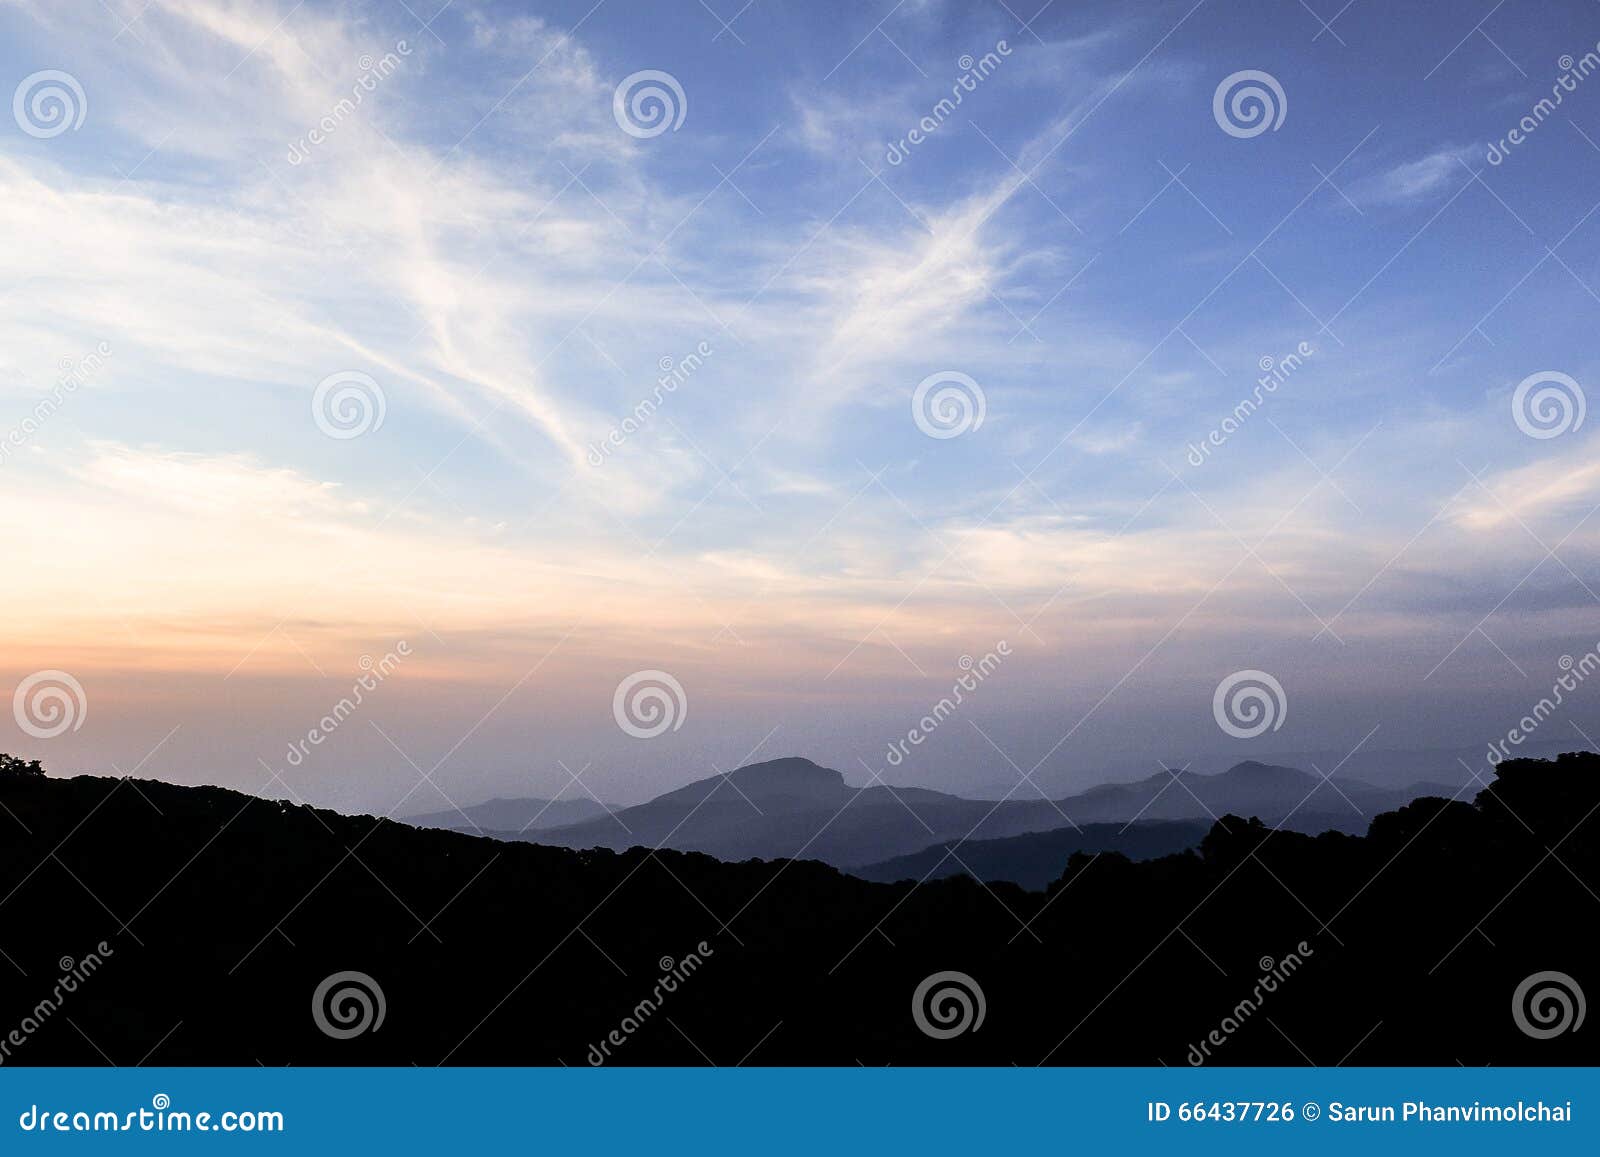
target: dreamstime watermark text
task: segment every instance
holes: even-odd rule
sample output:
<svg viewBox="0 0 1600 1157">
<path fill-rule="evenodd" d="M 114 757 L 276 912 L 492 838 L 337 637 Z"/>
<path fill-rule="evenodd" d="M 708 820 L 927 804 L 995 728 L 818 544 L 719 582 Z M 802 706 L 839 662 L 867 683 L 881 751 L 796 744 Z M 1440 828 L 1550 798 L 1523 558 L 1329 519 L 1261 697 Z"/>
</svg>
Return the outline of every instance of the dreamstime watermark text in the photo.
<svg viewBox="0 0 1600 1157">
<path fill-rule="evenodd" d="M 590 1045 L 586 1058 L 591 1067 L 599 1067 L 611 1058 L 613 1050 L 621 1047 L 661 1009 L 667 997 L 675 992 L 714 955 L 714 950 L 703 940 L 680 960 L 675 961 L 669 956 L 662 957 L 658 963 L 661 974 L 649 995 L 637 1003 L 599 1043 Z"/>
<path fill-rule="evenodd" d="M 26 445 L 37 433 L 61 408 L 65 401 L 73 395 L 97 372 L 102 368 L 112 352 L 112 347 L 104 340 L 94 346 L 90 353 L 79 358 L 63 358 L 59 365 L 60 373 L 50 391 L 34 405 L 27 415 L 0 438 L 0 464 L 4 463 L 14 451 Z"/>
<path fill-rule="evenodd" d="M 1594 48 L 1575 60 L 1571 54 L 1562 55 L 1557 62 L 1562 73 L 1551 86 L 1549 97 L 1541 97 L 1505 136 L 1489 144 L 1485 158 L 1490 166 L 1498 166 L 1506 160 L 1513 149 L 1524 143 L 1563 102 L 1566 95 L 1576 92 L 1581 83 L 1600 68 L 1600 42 Z"/>
<path fill-rule="evenodd" d="M 6 1036 L 0 1039 L 0 1065 L 11 1059 L 13 1050 L 21 1048 L 63 1005 L 115 952 L 106 941 L 100 941 L 91 952 L 77 961 L 65 956 L 57 963 L 61 974 L 49 994 L 39 1001 Z"/>
<path fill-rule="evenodd" d="M 611 429 L 599 443 L 591 443 L 588 447 L 587 461 L 593 466 L 601 466 L 609 455 L 635 433 L 644 427 L 670 396 L 695 373 L 715 351 L 707 341 L 701 341 L 690 354 L 676 360 L 668 356 L 663 356 L 657 364 L 661 374 L 650 394 L 640 400 L 623 420 Z"/>
<path fill-rule="evenodd" d="M 1314 955 L 1314 951 L 1304 939 L 1280 960 L 1275 961 L 1270 957 L 1263 957 L 1258 963 L 1261 973 L 1250 994 L 1243 999 L 1197 1044 L 1191 1045 L 1186 1058 L 1191 1067 L 1200 1067 L 1263 1006 L 1267 996 L 1277 992 L 1282 985 L 1305 964 L 1306 959 Z"/>
<path fill-rule="evenodd" d="M 350 694 L 341 698 L 306 734 L 303 739 L 298 739 L 288 746 L 285 760 L 292 766 L 300 766 L 310 754 L 310 748 L 322 745 L 366 700 L 366 696 L 384 682 L 413 651 L 408 641 L 400 640 L 393 649 L 376 662 L 368 655 L 362 655 L 359 664 L 363 673 L 354 681 Z"/>
<path fill-rule="evenodd" d="M 885 760 L 892 766 L 899 766 L 908 756 L 912 747 L 921 746 L 965 701 L 966 694 L 973 692 L 1013 653 L 1007 640 L 1000 640 L 993 649 L 977 660 L 968 655 L 962 655 L 957 664 L 961 671 L 948 694 L 940 699 L 906 734 L 903 739 L 896 739 L 887 746 Z"/>
<path fill-rule="evenodd" d="M 1554 682 L 1548 695 L 1541 698 L 1506 734 L 1505 738 L 1489 744 L 1487 756 L 1490 765 L 1497 765 L 1511 756 L 1511 749 L 1519 746 L 1529 738 L 1566 702 L 1566 696 L 1574 692 L 1591 675 L 1600 669 L 1600 643 L 1575 661 L 1570 655 L 1562 655 L 1557 665 L 1563 673 Z"/>
<path fill-rule="evenodd" d="M 284 1113 L 273 1110 L 225 1110 L 219 1113 L 209 1111 L 193 1112 L 171 1109 L 171 1097 L 164 1093 L 158 1093 L 152 1098 L 150 1107 L 123 1112 L 104 1110 L 54 1110 L 34 1104 L 19 1115 L 18 1124 L 21 1131 L 46 1133 L 119 1132 L 169 1133 L 184 1132 L 285 1132 Z"/>
<path fill-rule="evenodd" d="M 412 54 L 413 49 L 405 38 L 397 41 L 394 49 L 376 60 L 370 55 L 362 55 L 357 63 L 361 73 L 351 87 L 350 95 L 339 100 L 305 134 L 291 142 L 287 154 L 289 165 L 297 166 L 309 158 L 312 150 L 329 140 L 338 129 L 351 119 L 366 98 L 377 90 L 379 83 L 397 71 L 404 59 Z"/>
<path fill-rule="evenodd" d="M 971 54 L 962 55 L 957 62 L 962 72 L 951 85 L 950 96 L 940 98 L 905 136 L 889 144 L 884 157 L 890 166 L 898 166 L 908 158 L 912 150 L 930 137 L 953 115 L 966 96 L 976 92 L 981 83 L 989 77 L 1012 52 L 1008 42 L 1003 39 L 996 42 L 994 49 L 975 59 Z"/>
<path fill-rule="evenodd" d="M 1198 467 L 1206 462 L 1215 449 L 1224 445 L 1303 364 L 1316 351 L 1308 342 L 1300 341 L 1292 352 L 1281 358 L 1262 356 L 1257 365 L 1262 372 L 1250 394 L 1238 401 L 1231 412 L 1199 442 L 1192 442 L 1188 445 L 1186 458 L 1191 466 Z"/>
</svg>

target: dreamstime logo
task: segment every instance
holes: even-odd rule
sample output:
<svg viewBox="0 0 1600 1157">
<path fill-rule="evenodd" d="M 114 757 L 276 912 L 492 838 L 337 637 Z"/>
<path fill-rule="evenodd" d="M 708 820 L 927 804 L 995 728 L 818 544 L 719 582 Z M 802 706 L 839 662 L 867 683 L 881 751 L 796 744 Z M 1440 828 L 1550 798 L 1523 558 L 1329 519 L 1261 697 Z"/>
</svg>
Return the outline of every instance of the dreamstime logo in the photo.
<svg viewBox="0 0 1600 1157">
<path fill-rule="evenodd" d="M 1530 437 L 1543 440 L 1554 438 L 1580 428 L 1586 415 L 1586 397 L 1580 384 L 1569 375 L 1555 371 L 1543 371 L 1524 378 L 1515 389 L 1512 399 L 1513 417 L 1519 429 Z"/>
<path fill-rule="evenodd" d="M 1251 669 L 1236 672 L 1222 680 L 1216 688 L 1213 699 L 1213 713 L 1218 726 L 1230 736 L 1243 739 L 1255 738 L 1270 730 L 1280 730 L 1286 716 L 1287 704 L 1286 695 L 1280 682 L 1268 672 Z"/>
<path fill-rule="evenodd" d="M 105 963 L 105 958 L 115 955 L 107 941 L 100 941 L 95 949 L 76 961 L 70 956 L 62 956 L 57 964 L 60 974 L 51 993 L 36 1003 L 16 1027 L 0 1039 L 0 1065 L 10 1059 L 12 1050 L 20 1047 L 43 1026 L 48 1019 L 61 1009 L 67 996 L 75 993 L 81 985 Z"/>
<path fill-rule="evenodd" d="M 1576 60 L 1571 54 L 1564 54 L 1556 61 L 1562 73 L 1550 89 L 1551 96 L 1539 99 L 1508 133 L 1498 141 L 1489 143 L 1486 159 L 1491 166 L 1497 166 L 1505 161 L 1513 149 L 1526 141 L 1563 102 L 1565 95 L 1576 92 L 1581 82 L 1600 70 L 1600 43 Z"/>
<path fill-rule="evenodd" d="M 1248 995 L 1232 1008 L 1219 1024 L 1196 1044 L 1190 1046 L 1186 1059 L 1191 1066 L 1200 1067 L 1264 1005 L 1266 996 L 1274 993 L 1315 954 L 1308 942 L 1302 940 L 1279 961 L 1268 955 L 1263 955 L 1257 963 L 1261 974 Z"/>
<path fill-rule="evenodd" d="M 646 739 L 657 737 L 669 730 L 676 731 L 682 727 L 687 715 L 687 696 L 681 683 L 669 672 L 648 668 L 629 675 L 618 684 L 613 697 L 613 715 L 619 727 L 627 734 L 635 738 Z"/>
<path fill-rule="evenodd" d="M 32 673 L 16 687 L 13 698 L 13 713 L 18 726 L 30 736 L 40 739 L 56 738 L 69 730 L 76 731 L 82 727 L 87 715 L 87 698 L 83 686 L 76 678 L 66 671 L 50 669 Z"/>
<path fill-rule="evenodd" d="M 1194 468 L 1203 465 L 1215 447 L 1221 447 L 1302 365 L 1316 350 L 1307 342 L 1301 341 L 1291 353 L 1279 360 L 1267 355 L 1262 356 L 1257 363 L 1262 373 L 1250 395 L 1240 399 L 1230 414 L 1199 443 L 1191 442 L 1187 448 L 1187 460 Z"/>
<path fill-rule="evenodd" d="M 352 439 L 380 428 L 386 415 L 386 398 L 379 384 L 368 374 L 357 371 L 342 371 L 325 377 L 317 386 L 312 399 L 312 414 L 317 427 L 328 437 L 341 440 Z"/>
<path fill-rule="evenodd" d="M 665 955 L 658 960 L 658 967 L 661 973 L 650 994 L 637 1003 L 623 1018 L 617 1028 L 612 1030 L 596 1045 L 591 1045 L 586 1058 L 591 1066 L 599 1067 L 655 1014 L 664 1004 L 665 996 L 674 993 L 715 954 L 707 942 L 702 940 L 679 961 Z"/>
<path fill-rule="evenodd" d="M 948 695 L 942 698 L 919 720 L 917 725 L 908 730 L 904 739 L 897 739 L 889 744 L 886 753 L 886 762 L 897 767 L 909 756 L 911 747 L 919 746 L 965 702 L 965 694 L 975 691 L 978 686 L 997 670 L 1004 658 L 1013 654 L 1007 640 L 1000 640 L 994 649 L 976 661 L 969 655 L 963 654 L 956 663 L 961 672 Z"/>
<path fill-rule="evenodd" d="M 973 977 L 958 971 L 943 971 L 928 976 L 917 987 L 912 998 L 912 1017 L 918 1028 L 926 1035 L 935 1039 L 949 1039 L 981 1028 L 986 1014 L 986 1002 L 981 988 Z"/>
<path fill-rule="evenodd" d="M 287 155 L 288 164 L 299 165 L 311 156 L 311 150 L 328 140 L 336 130 L 352 117 L 367 95 L 376 91 L 379 82 L 393 74 L 413 51 L 407 40 L 403 39 L 396 42 L 396 49 L 375 60 L 370 54 L 363 54 L 357 61 L 361 74 L 352 86 L 350 96 L 340 99 L 306 134 L 291 142 Z"/>
<path fill-rule="evenodd" d="M 343 697 L 316 724 L 308 730 L 304 739 L 298 739 L 289 745 L 286 752 L 286 760 L 289 765 L 298 767 L 310 756 L 311 748 L 320 746 L 349 718 L 366 702 L 366 694 L 373 691 L 393 673 L 404 659 L 410 657 L 413 652 L 408 640 L 400 640 L 394 648 L 377 661 L 364 653 L 357 662 L 361 672 L 353 684 L 349 695 Z"/>
<path fill-rule="evenodd" d="M 1586 1013 L 1585 998 L 1580 986 L 1570 975 L 1557 971 L 1543 971 L 1529 976 L 1519 984 L 1512 997 L 1512 1016 L 1518 1028 L 1525 1034 L 1536 1039 L 1549 1039 L 1569 1031 L 1581 1029 Z"/>
<path fill-rule="evenodd" d="M 982 81 L 988 78 L 1011 53 L 1008 42 L 1003 39 L 996 43 L 995 49 L 976 59 L 970 54 L 964 54 L 957 61 L 961 74 L 951 86 L 951 95 L 940 99 L 906 136 L 889 144 L 884 158 L 892 166 L 897 166 L 908 158 L 913 148 L 929 138 L 955 111 L 962 103 L 965 95 L 975 92 Z"/>
<path fill-rule="evenodd" d="M 672 74 L 657 70 L 641 70 L 626 77 L 615 89 L 613 97 L 613 114 L 618 127 L 630 136 L 640 139 L 654 138 L 670 129 L 675 133 L 684 121 L 687 113 L 687 97 L 680 83 Z"/>
<path fill-rule="evenodd" d="M 1518 747 L 1523 743 L 1566 702 L 1566 695 L 1575 692 L 1584 681 L 1600 669 L 1600 643 L 1596 646 L 1575 661 L 1571 655 L 1561 655 L 1557 665 L 1563 673 L 1557 677 L 1548 695 L 1543 697 L 1508 731 L 1504 740 L 1489 745 L 1487 759 L 1494 767 L 1509 757 L 1511 747 Z"/>
<path fill-rule="evenodd" d="M 63 71 L 51 69 L 36 72 L 23 79 L 14 92 L 13 111 L 16 124 L 28 135 L 41 139 L 53 138 L 70 129 L 75 131 L 82 126 L 87 114 L 87 97 L 76 77 Z"/>
<path fill-rule="evenodd" d="M 60 375 L 51 391 L 37 402 L 25 418 L 0 438 L 0 464 L 10 457 L 12 450 L 26 445 L 92 375 L 100 370 L 112 353 L 112 348 L 105 340 L 97 343 L 89 354 L 79 358 L 63 357 L 58 364 Z"/>
<path fill-rule="evenodd" d="M 317 1027 L 326 1035 L 335 1039 L 350 1039 L 366 1032 L 380 1030 L 386 1014 L 386 1001 L 380 986 L 370 975 L 357 971 L 343 971 L 328 976 L 317 986 L 312 999 L 312 1016 Z"/>
<path fill-rule="evenodd" d="M 109 1110 L 105 1108 L 51 1111 L 32 1104 L 18 1117 L 18 1126 L 24 1133 L 190 1133 L 282 1133 L 285 1129 L 284 1115 L 281 1111 L 231 1110 L 219 1112 L 172 1109 L 172 1099 L 167 1093 L 156 1093 L 150 1100 L 151 1107 L 125 1111 Z"/>
<path fill-rule="evenodd" d="M 591 443 L 588 448 L 587 461 L 593 466 L 600 466 L 614 449 L 620 447 L 631 435 L 644 427 L 671 394 L 702 366 L 713 353 L 713 346 L 702 340 L 690 354 L 680 359 L 664 356 L 657 363 L 661 374 L 651 395 L 640 400 L 626 418 L 611 430 L 599 444 Z"/>
<path fill-rule="evenodd" d="M 986 414 L 986 397 L 982 387 L 970 376 L 959 371 L 947 370 L 929 375 L 920 382 L 913 393 L 911 405 L 915 424 L 922 433 L 934 439 L 950 439 L 980 428 Z"/>
<path fill-rule="evenodd" d="M 1275 132 L 1283 123 L 1287 113 L 1287 97 L 1281 85 L 1271 74 L 1258 70 L 1241 70 L 1226 77 L 1216 88 L 1213 98 L 1213 115 L 1218 126 L 1231 136 L 1242 139 L 1254 138 L 1270 129 Z"/>
</svg>

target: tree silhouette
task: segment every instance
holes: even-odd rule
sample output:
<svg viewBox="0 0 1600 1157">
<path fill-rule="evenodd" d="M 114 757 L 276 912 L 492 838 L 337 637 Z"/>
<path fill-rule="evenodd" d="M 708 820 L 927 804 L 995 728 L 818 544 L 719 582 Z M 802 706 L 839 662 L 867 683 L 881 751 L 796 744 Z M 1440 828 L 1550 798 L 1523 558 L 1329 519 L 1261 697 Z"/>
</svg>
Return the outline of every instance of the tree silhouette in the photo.
<svg viewBox="0 0 1600 1157">
<path fill-rule="evenodd" d="M 0 752 L 0 776 L 43 776 L 44 772 L 41 763 L 38 759 L 27 761 L 8 753 Z"/>
<path fill-rule="evenodd" d="M 1080 851 L 1044 891 L 960 876 L 871 883 L 817 861 L 736 860 L 643 846 L 617 852 L 504 841 L 259 799 L 221 788 L 91 776 L 0 775 L 0 954 L 0 1030 L 28 1023 L 64 957 L 104 956 L 107 964 L 70 995 L 71 1007 L 20 1044 L 1 1039 L 3 1065 L 193 1064 L 582 1065 L 615 1029 L 627 1037 L 605 1064 L 916 1065 L 1564 1065 L 1600 1063 L 1600 1033 L 1581 1023 L 1583 1003 L 1600 993 L 1593 914 L 1600 887 L 1600 752 L 1504 762 L 1471 798 L 1425 797 L 1371 818 L 1368 833 L 1308 835 L 1224 812 L 1195 849 L 1154 859 Z M 912 1009 L 922 983 L 942 972 L 969 977 L 986 1001 L 983 1022 L 954 1037 L 931 1036 Z M 310 1008 L 329 979 L 356 972 L 374 981 L 388 1007 L 380 1030 L 331 1036 Z M 706 959 L 703 972 L 653 996 L 691 950 Z M 661 1013 L 639 1020 L 640 1002 L 663 1001 Z"/>
</svg>

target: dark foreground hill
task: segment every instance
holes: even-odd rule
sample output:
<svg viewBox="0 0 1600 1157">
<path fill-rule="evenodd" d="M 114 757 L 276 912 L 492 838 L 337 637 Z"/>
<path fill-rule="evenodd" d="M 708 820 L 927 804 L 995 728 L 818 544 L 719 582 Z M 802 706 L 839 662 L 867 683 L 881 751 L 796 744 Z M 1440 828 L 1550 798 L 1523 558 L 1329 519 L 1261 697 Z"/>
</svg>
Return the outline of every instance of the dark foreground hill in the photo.
<svg viewBox="0 0 1600 1157">
<path fill-rule="evenodd" d="M 152 781 L 4 776 L 0 791 L 0 1062 L 7 1064 L 741 1064 L 1339 1064 L 1592 1064 L 1600 1060 L 1600 1031 L 1552 1003 L 1550 972 L 1591 996 L 1600 990 L 1593 926 L 1600 906 L 1600 757 L 1510 763 L 1474 803 L 1427 798 L 1375 819 L 1369 836 L 1295 834 L 1226 815 L 1195 852 L 1135 864 L 1116 854 L 1076 857 L 1047 893 L 956 878 L 916 885 L 867 883 L 815 862 L 720 863 L 704 855 L 647 850 L 586 852 L 495 841 Z M 347 973 L 363 973 L 375 987 L 364 1012 Z M 1530 1036 L 1531 1029 L 1565 1020 L 1567 1031 Z M 952 984 L 982 992 L 968 997 L 965 1017 Z"/>
<path fill-rule="evenodd" d="M 1210 826 L 1196 821 L 1157 821 L 1128 824 L 1093 824 L 991 840 L 951 841 L 908 855 L 849 870 L 851 874 L 867 880 L 886 882 L 931 880 L 966 874 L 988 883 L 1008 881 L 1032 890 L 1043 890 L 1060 877 L 1072 854 L 1118 853 L 1135 862 L 1175 854 L 1200 845 Z"/>
</svg>

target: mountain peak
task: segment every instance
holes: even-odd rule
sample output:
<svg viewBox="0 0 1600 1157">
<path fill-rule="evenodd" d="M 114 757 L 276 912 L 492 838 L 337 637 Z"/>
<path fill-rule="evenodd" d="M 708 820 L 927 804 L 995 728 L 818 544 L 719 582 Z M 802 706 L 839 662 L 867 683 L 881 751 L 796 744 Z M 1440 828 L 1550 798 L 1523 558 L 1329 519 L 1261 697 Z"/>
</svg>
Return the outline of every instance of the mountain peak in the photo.
<svg viewBox="0 0 1600 1157">
<path fill-rule="evenodd" d="M 1287 778 L 1300 779 L 1307 778 L 1309 773 L 1297 769 L 1279 765 L 1274 765 L 1255 760 L 1246 760 L 1235 765 L 1223 774 L 1230 777 L 1259 779 L 1268 778 Z"/>
<path fill-rule="evenodd" d="M 810 791 L 836 789 L 844 785 L 843 773 L 822 766 L 807 758 L 798 756 L 789 756 L 743 766 L 728 774 L 742 788 L 748 789 L 752 787 L 785 792 L 800 790 Z"/>
</svg>

